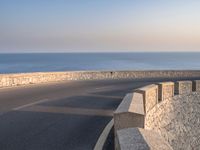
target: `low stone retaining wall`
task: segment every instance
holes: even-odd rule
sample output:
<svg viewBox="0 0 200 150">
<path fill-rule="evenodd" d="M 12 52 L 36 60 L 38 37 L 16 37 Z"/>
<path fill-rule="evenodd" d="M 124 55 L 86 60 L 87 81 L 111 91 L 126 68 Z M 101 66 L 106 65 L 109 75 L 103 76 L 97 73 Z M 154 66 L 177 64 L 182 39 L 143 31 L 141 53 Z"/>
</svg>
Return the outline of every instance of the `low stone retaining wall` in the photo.
<svg viewBox="0 0 200 150">
<path fill-rule="evenodd" d="M 192 91 L 192 81 L 177 81 L 175 85 L 175 94 L 176 94 L 191 93 Z"/>
<path fill-rule="evenodd" d="M 174 83 L 172 82 L 161 82 L 163 83 L 159 83 L 158 86 L 159 90 L 157 91 L 159 91 L 158 96 L 159 103 L 161 101 L 163 101 L 169 98 L 174 96 Z"/>
<path fill-rule="evenodd" d="M 194 70 L 177 71 L 169 70 L 162 70 L 158 71 L 82 71 L 62 72 L 56 72 L 36 73 L 32 73 L 12 74 L 0 74 L 0 88 L 3 87 L 17 86 L 22 85 L 33 84 L 50 82 L 68 80 L 95 80 L 114 79 L 141 79 L 145 78 L 154 79 L 158 78 L 173 79 L 180 79 L 195 78 L 199 78 L 200 76 L 200 71 L 198 70 L 194 71 Z"/>
<path fill-rule="evenodd" d="M 198 91 L 199 93 L 200 89 L 200 80 L 194 80 L 192 84 L 193 91 Z"/>
<path fill-rule="evenodd" d="M 173 97 L 174 98 L 162 102 L 155 106 L 150 112 L 146 114 L 145 119 L 145 130 L 149 130 L 157 132 L 160 135 L 165 139 L 165 141 L 169 143 L 174 150 L 199 150 L 200 146 L 200 128 L 199 124 L 200 116 L 199 117 L 200 109 L 200 93 L 196 92 L 192 92 L 192 93 L 181 95 L 177 95 Z"/>
<path fill-rule="evenodd" d="M 116 147 L 116 149 L 129 150 L 151 150 L 149 149 L 156 150 L 168 150 L 172 149 L 168 143 L 167 143 L 163 137 L 156 132 L 151 130 L 147 130 L 140 128 L 125 128 L 127 129 L 118 130 L 117 133 L 117 137 L 118 137 L 116 141 L 118 147 Z"/>
<path fill-rule="evenodd" d="M 199 124 L 200 116 L 199 118 L 200 102 L 200 93 L 195 92 L 198 91 L 200 86 L 200 81 L 196 80 L 194 81 L 180 81 L 175 83 L 171 82 L 160 83 L 157 85 L 154 84 L 143 87 L 134 91 L 134 93 L 130 93 L 126 95 L 122 102 L 114 113 L 115 144 L 115 149 L 120 150 L 126 150 L 131 149 L 138 150 L 142 148 L 147 149 L 176 149 L 174 150 L 183 149 L 192 149 L 199 148 L 200 132 L 198 132 L 200 129 Z M 192 88 L 196 90 L 192 92 Z M 178 94 L 174 96 L 174 92 Z"/>
</svg>

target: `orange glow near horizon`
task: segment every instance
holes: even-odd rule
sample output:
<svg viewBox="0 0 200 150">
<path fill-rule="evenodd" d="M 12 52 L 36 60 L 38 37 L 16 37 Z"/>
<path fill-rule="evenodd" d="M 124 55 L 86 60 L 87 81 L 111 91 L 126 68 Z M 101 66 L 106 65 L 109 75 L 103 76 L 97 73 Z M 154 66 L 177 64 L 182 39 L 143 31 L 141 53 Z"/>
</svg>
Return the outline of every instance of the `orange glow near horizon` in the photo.
<svg viewBox="0 0 200 150">
<path fill-rule="evenodd" d="M 80 1 L 76 3 L 72 1 L 51 2 L 47 1 L 42 2 L 38 0 L 27 2 L 21 0 L 21 6 L 20 4 L 5 2 L 0 2 L 0 30 L 0 52 L 9 51 L 9 52 L 22 51 L 26 52 L 33 51 L 33 52 L 54 51 L 72 52 L 83 51 L 93 52 L 124 51 L 200 51 L 200 1 L 165 1 L 160 2 L 152 0 L 151 2 L 147 1 L 132 1 L 128 0 L 122 1 L 92 1 L 88 0 L 84 3 Z"/>
</svg>

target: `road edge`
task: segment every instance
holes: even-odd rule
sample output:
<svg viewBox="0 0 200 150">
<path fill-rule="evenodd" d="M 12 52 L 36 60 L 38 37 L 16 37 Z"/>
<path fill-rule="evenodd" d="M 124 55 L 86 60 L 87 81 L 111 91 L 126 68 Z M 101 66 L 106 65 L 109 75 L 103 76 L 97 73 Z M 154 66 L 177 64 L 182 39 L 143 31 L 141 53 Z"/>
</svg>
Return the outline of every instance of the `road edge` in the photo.
<svg viewBox="0 0 200 150">
<path fill-rule="evenodd" d="M 114 120 L 112 119 L 106 126 L 101 134 L 98 139 L 96 144 L 95 145 L 94 149 L 92 150 L 102 150 L 105 142 L 106 142 L 106 140 L 110 132 L 110 131 L 112 128 L 114 124 Z"/>
</svg>

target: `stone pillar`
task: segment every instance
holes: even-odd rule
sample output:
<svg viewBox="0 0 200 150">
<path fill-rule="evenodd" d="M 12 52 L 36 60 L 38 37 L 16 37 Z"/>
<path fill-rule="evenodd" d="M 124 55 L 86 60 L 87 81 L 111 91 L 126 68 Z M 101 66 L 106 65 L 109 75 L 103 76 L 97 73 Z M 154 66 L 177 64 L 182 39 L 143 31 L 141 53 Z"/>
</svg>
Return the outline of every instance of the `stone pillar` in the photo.
<svg viewBox="0 0 200 150">
<path fill-rule="evenodd" d="M 194 80 L 192 83 L 192 87 L 193 91 L 195 91 L 200 92 L 200 80 Z"/>
<path fill-rule="evenodd" d="M 115 143 L 115 147 L 117 150 L 117 145 L 119 145 L 116 136 L 116 134 L 118 130 L 126 128 L 137 127 L 144 128 L 144 124 L 145 118 L 144 110 L 143 95 L 140 93 L 130 93 L 126 95 L 123 100 L 114 113 L 114 125 Z"/>
<path fill-rule="evenodd" d="M 114 127 L 115 131 L 120 129 L 132 127 L 137 127 L 144 128 L 144 109 L 143 98 L 142 94 L 138 93 L 130 93 L 126 95 L 121 103 L 114 113 Z"/>
<path fill-rule="evenodd" d="M 174 96 L 174 83 L 172 82 L 162 82 L 158 84 L 158 100 L 161 101 L 162 101 Z"/>
<path fill-rule="evenodd" d="M 175 82 L 175 94 L 179 95 L 183 94 L 187 94 L 192 92 L 192 81 L 179 81 Z"/>
<path fill-rule="evenodd" d="M 154 107 L 158 102 L 158 85 L 152 84 L 147 86 L 146 86 L 138 89 L 134 91 L 137 93 L 141 93 L 143 96 L 144 105 L 145 113 L 146 113 Z"/>
</svg>

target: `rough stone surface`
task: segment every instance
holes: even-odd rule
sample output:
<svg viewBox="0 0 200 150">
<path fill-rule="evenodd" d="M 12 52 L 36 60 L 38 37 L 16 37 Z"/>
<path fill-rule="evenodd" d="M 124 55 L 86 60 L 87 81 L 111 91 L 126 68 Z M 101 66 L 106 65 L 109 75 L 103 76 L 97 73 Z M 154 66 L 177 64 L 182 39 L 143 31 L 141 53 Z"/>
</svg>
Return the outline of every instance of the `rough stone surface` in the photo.
<svg viewBox="0 0 200 150">
<path fill-rule="evenodd" d="M 178 95 L 173 97 L 173 98 L 165 100 L 158 104 L 150 111 L 146 114 L 145 123 L 145 129 L 152 130 L 156 131 L 157 132 L 164 137 L 165 140 L 168 141 L 174 150 L 199 150 L 200 146 L 200 93 L 195 92 L 185 95 Z"/>
<path fill-rule="evenodd" d="M 195 91 L 200 92 L 200 80 L 194 80 L 192 84 L 193 84 L 192 88 L 193 86 L 193 91 Z"/>
<path fill-rule="evenodd" d="M 169 70 L 167 71 L 161 70 L 159 71 L 83 71 L 63 72 L 56 72 L 36 73 L 32 73 L 12 74 L 0 74 L 0 88 L 3 87 L 17 86 L 22 85 L 33 84 L 49 82 L 67 80 L 91 80 L 112 79 L 140 79 L 147 78 L 151 79 L 160 78 L 170 79 L 175 78 L 173 79 L 188 78 L 196 78 L 200 77 L 200 71 L 197 70 L 193 71 L 192 70 L 188 71 L 187 70 L 183 71 L 173 71 Z"/>
<path fill-rule="evenodd" d="M 142 94 L 138 93 L 130 93 L 126 95 L 122 102 L 118 107 L 116 111 L 114 113 L 114 125 L 115 131 L 121 129 L 131 127 L 144 127 L 144 109 L 143 98 Z"/>
<path fill-rule="evenodd" d="M 158 88 L 158 97 L 159 101 L 162 101 L 174 96 L 174 83 L 172 82 L 161 82 L 163 83 L 159 83 L 158 86 L 159 90 Z"/>
<path fill-rule="evenodd" d="M 124 129 L 117 131 L 117 140 L 116 149 L 119 150 L 150 150 L 148 149 L 157 150 L 172 150 L 172 149 L 168 143 L 164 141 L 163 137 L 161 136 L 157 133 L 153 131 L 150 131 L 139 128 L 126 128 L 128 129 Z"/>
<path fill-rule="evenodd" d="M 179 81 L 175 82 L 175 94 L 187 94 L 192 92 L 192 81 Z"/>
<path fill-rule="evenodd" d="M 152 84 L 138 89 L 134 91 L 136 92 L 134 93 L 139 93 L 143 94 L 143 98 L 144 104 L 145 112 L 147 112 L 153 108 L 158 102 L 158 85 Z"/>
</svg>

